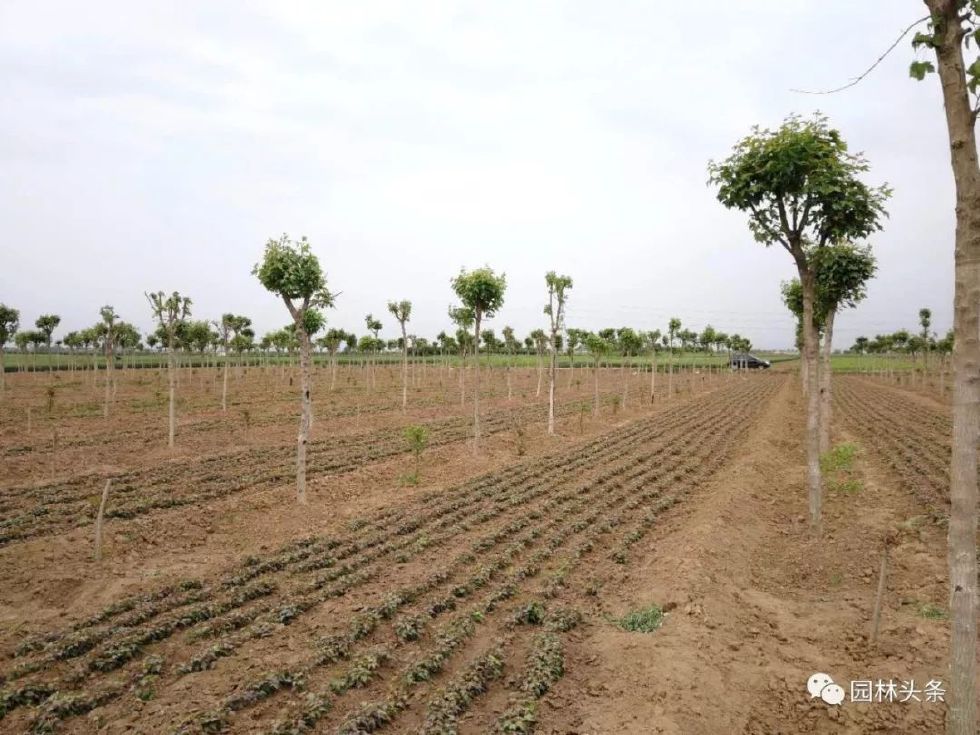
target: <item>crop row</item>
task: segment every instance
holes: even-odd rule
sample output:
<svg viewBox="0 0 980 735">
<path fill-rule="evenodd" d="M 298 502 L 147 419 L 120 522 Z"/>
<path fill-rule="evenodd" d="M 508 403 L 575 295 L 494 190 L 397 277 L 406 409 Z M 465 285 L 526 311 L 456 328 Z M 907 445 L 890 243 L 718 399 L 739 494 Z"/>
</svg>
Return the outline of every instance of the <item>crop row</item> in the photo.
<svg viewBox="0 0 980 735">
<path fill-rule="evenodd" d="M 898 474 L 919 500 L 938 518 L 947 516 L 949 503 L 950 419 L 939 412 L 931 410 L 896 389 L 882 386 L 866 379 L 848 376 L 840 379 L 835 389 L 835 401 L 844 423 L 878 454 L 881 460 Z"/>
<path fill-rule="evenodd" d="M 167 462 L 114 475 L 110 502 L 106 512 L 106 518 L 130 519 L 158 510 L 206 502 L 244 491 L 257 491 L 287 483 L 294 474 L 294 457 L 290 447 L 244 449 L 207 457 L 195 462 Z M 94 523 L 96 507 L 92 500 L 100 491 L 107 476 L 90 474 L 39 485 L 33 483 L 0 490 L 0 545 L 19 540 L 56 533 Z M 308 477 L 343 473 L 408 452 L 409 448 L 398 429 L 384 429 L 350 436 L 316 441 L 310 444 Z M 541 404 L 492 412 L 484 418 L 483 429 L 485 434 L 504 432 L 516 426 L 543 419 L 545 409 Z M 469 419 L 453 417 L 428 423 L 430 446 L 435 447 L 461 441 L 470 435 Z M 583 401 L 570 401 L 559 405 L 557 414 L 564 417 L 580 410 Z"/>
<path fill-rule="evenodd" d="M 560 563 L 549 577 L 544 587 L 543 594 L 555 594 L 556 587 L 561 587 L 575 561 L 593 548 L 595 542 L 591 541 L 582 544 L 570 558 Z M 613 526 L 623 522 L 622 518 L 613 517 L 612 521 L 599 523 L 600 512 L 587 519 L 581 519 L 572 525 L 575 532 L 580 532 L 588 528 L 594 528 L 597 535 L 609 533 Z M 302 723 L 309 724 L 314 717 L 314 711 L 324 712 L 333 707 L 325 707 L 323 699 L 315 697 L 311 707 L 313 711 L 307 711 L 298 717 L 282 731 L 290 732 L 303 729 Z M 486 608 L 473 610 L 481 618 L 491 610 L 491 606 L 505 594 L 509 596 L 514 594 L 513 584 L 507 583 L 490 595 Z M 533 569 L 554 550 L 560 547 L 567 537 L 563 534 L 556 534 L 548 543 L 548 549 L 533 556 L 531 564 Z M 415 668 L 406 673 L 409 683 L 416 684 L 420 679 L 425 680 L 433 673 L 427 665 L 424 669 L 425 674 L 420 677 Z M 637 498 L 635 486 L 632 492 L 617 499 L 621 504 L 626 496 L 634 498 L 626 505 L 634 509 L 639 506 L 641 499 Z M 526 579 L 537 573 L 525 567 L 518 572 L 518 579 Z M 702 469 L 711 461 L 701 461 L 685 468 L 689 472 Z M 441 664 L 444 652 L 422 660 L 432 660 Z M 660 491 L 642 493 L 642 500 L 648 501 Z M 387 711 L 389 715 L 393 714 L 392 702 L 380 707 L 380 711 Z M 736 427 L 716 424 L 715 428 L 722 432 Z M 659 509 L 667 507 L 672 503 L 661 501 L 657 504 Z M 670 475 L 668 469 L 666 478 L 684 477 L 683 471 L 676 475 Z M 647 525 L 650 517 L 649 512 L 641 522 L 641 526 Z M 636 532 L 635 528 L 628 536 L 633 537 Z M 468 586 L 462 587 L 464 594 Z M 477 580 L 482 580 L 482 576 L 478 575 Z M 700 461 L 708 458 L 701 457 Z"/>
<path fill-rule="evenodd" d="M 134 638 L 131 630 L 126 630 L 128 626 L 116 626 L 112 629 L 116 635 L 121 631 L 124 636 L 124 640 L 121 644 L 117 642 L 104 648 L 88 658 L 87 670 L 91 673 L 118 668 L 116 664 L 117 656 L 121 656 L 123 665 L 133 657 L 133 645 L 141 643 L 156 643 L 171 634 L 166 631 L 174 632 L 169 628 L 176 624 L 182 629 L 181 624 L 175 621 L 188 620 L 194 625 L 194 615 L 183 614 L 163 624 L 157 624 L 145 630 L 139 635 Z M 271 572 L 303 565 L 309 565 L 311 554 L 305 554 L 306 550 L 319 544 L 329 546 L 334 549 L 340 547 L 344 548 L 357 549 L 361 552 L 374 546 L 374 556 L 373 563 L 377 564 L 383 556 L 391 557 L 400 553 L 405 553 L 405 548 L 412 548 L 403 544 L 398 550 L 397 545 L 375 544 L 368 543 L 371 539 L 370 534 L 365 539 L 362 532 L 360 540 L 355 537 L 345 539 L 334 543 L 326 544 L 322 541 L 316 542 L 308 541 L 281 552 L 280 556 L 285 556 L 293 558 L 295 562 L 282 564 L 273 563 L 275 556 L 265 560 L 254 560 L 242 566 L 245 570 L 263 566 Z M 53 698 L 56 706 L 45 705 L 45 716 L 41 721 L 48 721 L 51 715 L 58 719 L 62 716 L 76 714 L 85 710 L 90 706 L 105 703 L 108 696 L 111 700 L 112 691 L 103 690 L 87 696 L 76 695 L 71 701 L 71 706 L 66 708 L 64 702 L 66 694 Z M 290 603 L 275 606 L 275 611 L 281 624 L 289 623 L 296 618 L 317 605 L 323 599 L 315 597 L 311 600 L 298 599 L 298 604 Z M 329 579 L 333 581 L 347 577 L 349 582 L 353 580 L 357 584 L 363 584 L 374 578 L 371 574 L 366 574 L 363 566 L 360 573 L 348 564 L 348 570 L 336 570 L 329 573 L 326 579 L 322 578 L 314 580 L 306 585 L 307 589 L 322 589 L 322 585 Z M 467 503 L 467 512 L 469 516 L 477 518 L 484 517 L 477 525 L 488 522 L 497 516 L 503 509 L 512 512 L 521 506 L 512 502 L 516 497 L 505 502 L 503 507 L 498 506 L 494 511 L 480 511 L 479 505 L 475 507 L 471 504 Z M 714 424 L 714 431 L 724 431 L 731 427 L 726 426 L 726 422 L 718 423 L 719 416 L 724 416 L 731 406 L 722 401 L 715 401 L 717 414 L 709 412 L 704 418 L 703 424 L 699 429 L 711 429 Z M 34 682 L 20 688 L 25 705 L 32 705 L 37 703 L 32 700 L 37 699 L 40 695 L 36 693 L 43 684 L 39 682 Z M 119 612 L 113 611 L 106 615 L 95 616 L 103 623 L 107 620 L 122 614 L 124 609 L 130 611 L 139 609 L 139 603 L 126 602 L 117 606 Z M 416 598 L 421 590 L 416 590 L 416 594 L 406 594 L 394 601 L 388 601 L 389 615 L 394 613 L 398 606 Z M 171 598 L 178 599 L 181 593 L 175 591 L 165 595 L 159 596 L 147 601 L 148 605 L 158 605 L 164 600 Z M 739 397 L 744 404 L 752 405 L 759 402 L 760 395 L 754 395 L 749 391 L 742 391 L 748 394 Z M 241 570 L 219 583 L 203 589 L 221 589 L 234 579 L 243 575 Z M 260 682 L 257 686 L 257 691 L 277 691 L 278 688 L 267 683 L 263 684 Z M 49 650 L 57 636 L 53 638 L 47 637 L 42 649 L 50 657 L 51 651 Z M 417 544 L 424 538 L 416 534 L 406 539 L 410 544 Z M 367 523 L 359 528 L 359 531 L 368 531 L 373 524 Z M 184 671 L 193 671 L 198 668 L 192 665 L 188 667 L 184 666 Z M 307 574 L 316 570 L 308 566 L 303 573 Z M 395 514 L 385 514 L 386 519 L 390 522 Z M 629 536 L 635 538 L 638 529 L 634 529 Z M 404 528 L 405 533 L 411 534 L 413 528 Z M 35 687 L 35 695 L 30 695 L 30 687 Z M 439 505 L 434 502 L 429 505 L 434 509 Z M 134 668 L 134 674 L 141 674 L 140 670 Z M 453 528 L 451 524 L 442 526 L 442 528 Z M 211 615 L 204 619 L 209 620 L 217 616 Z M 32 647 L 28 646 L 25 651 L 29 653 Z M 626 467 L 629 463 L 621 463 L 621 467 Z M 220 611 L 218 615 L 223 615 L 226 611 Z M 444 517 L 443 521 L 453 521 Z M 342 595 L 351 588 L 349 584 L 346 591 Z M 578 510 L 583 509 L 580 503 Z M 93 625 L 101 624 L 93 621 Z M 687 450 L 687 445 L 681 448 Z M 390 608 L 393 603 L 396 608 Z M 209 602 L 212 606 L 217 603 Z M 219 647 L 216 651 L 224 650 Z M 258 600 L 260 596 L 252 598 Z M 506 508 L 509 503 L 511 508 Z M 662 446 L 667 447 L 666 442 Z M 246 579 L 242 583 L 250 581 Z M 408 526 L 414 525 L 409 522 Z"/>
</svg>

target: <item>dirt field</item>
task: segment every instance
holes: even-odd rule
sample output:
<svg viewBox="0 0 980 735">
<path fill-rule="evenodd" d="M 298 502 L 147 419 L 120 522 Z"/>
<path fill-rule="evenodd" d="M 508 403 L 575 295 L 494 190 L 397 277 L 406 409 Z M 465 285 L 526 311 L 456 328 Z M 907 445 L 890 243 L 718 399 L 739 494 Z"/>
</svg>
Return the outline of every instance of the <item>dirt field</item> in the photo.
<svg viewBox="0 0 980 735">
<path fill-rule="evenodd" d="M 409 410 L 402 413 L 396 371 L 381 369 L 371 390 L 364 368 L 342 369 L 332 392 L 328 370 L 316 376 L 310 506 L 296 506 L 291 481 L 297 405 L 289 369 L 253 369 L 232 375 L 229 412 L 220 412 L 220 372 L 201 369 L 183 375 L 177 451 L 167 452 L 163 377 L 153 369 L 120 376 L 109 418 L 102 418 L 103 386 L 88 372 L 12 376 L 0 415 L 0 645 L 3 651 L 0 728 L 7 732 L 295 732 L 788 733 L 936 733 L 942 728 L 944 705 L 926 701 L 825 704 L 806 693 L 806 678 L 820 670 L 845 687 L 852 680 L 943 680 L 947 655 L 945 535 L 949 408 L 923 394 L 861 376 L 840 377 L 836 384 L 835 442 L 856 446 L 855 460 L 826 491 L 824 537 L 817 542 L 806 531 L 802 460 L 802 406 L 795 374 L 691 373 L 657 378 L 657 400 L 649 402 L 649 376 L 619 370 L 603 371 L 600 416 L 591 416 L 592 373 L 581 369 L 559 377 L 559 437 L 547 437 L 535 370 L 513 371 L 510 401 L 503 369 L 484 376 L 485 443 L 474 457 L 469 443 L 471 403 L 461 404 L 459 374 L 431 366 L 414 374 Z M 431 435 L 418 487 L 399 481 L 412 465 L 400 429 L 410 423 L 425 423 Z M 894 538 L 878 646 L 867 642 L 884 537 Z M 92 524 L 102 486 L 112 477 L 104 560 L 92 561 Z M 653 604 L 667 613 L 655 632 L 625 632 L 616 621 Z"/>
</svg>

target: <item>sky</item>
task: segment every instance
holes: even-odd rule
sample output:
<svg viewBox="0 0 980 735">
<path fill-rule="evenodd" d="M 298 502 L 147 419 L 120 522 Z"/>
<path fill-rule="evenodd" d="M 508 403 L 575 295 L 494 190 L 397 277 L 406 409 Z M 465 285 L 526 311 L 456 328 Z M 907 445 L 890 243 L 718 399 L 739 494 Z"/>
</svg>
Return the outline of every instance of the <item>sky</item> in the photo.
<svg viewBox="0 0 980 735">
<path fill-rule="evenodd" d="M 177 290 L 193 299 L 193 317 L 216 320 L 224 311 L 250 315 L 260 335 L 288 323 L 287 309 L 250 274 L 268 238 L 308 236 L 339 299 L 327 322 L 363 335 L 366 313 L 382 319 L 384 338 L 398 335 L 386 302 L 408 298 L 415 305 L 409 331 L 428 338 L 449 327 L 450 279 L 462 268 L 489 266 L 507 274 L 506 304 L 485 327 L 513 326 L 520 336 L 546 324 L 544 274 L 551 269 L 573 277 L 566 321 L 569 327 L 663 329 L 673 315 L 696 331 L 707 325 L 748 336 L 757 348 L 791 348 L 795 324 L 780 300 L 779 283 L 796 275 L 789 253 L 754 242 L 745 215 L 722 208 L 706 181 L 708 160 L 724 158 L 754 124 L 775 127 L 789 114 L 822 111 L 873 167 L 864 180 L 894 187 L 885 228 L 870 239 L 880 265 L 865 302 L 838 317 L 835 344 L 848 348 L 855 337 L 916 327 L 919 307 L 931 307 L 939 334 L 951 326 L 954 198 L 941 94 L 935 75 L 920 84 L 907 77 L 912 48 L 905 39 L 862 83 L 835 95 L 804 95 L 790 90 L 838 87 L 866 69 L 925 8 L 919 0 L 753 0 L 749 2 L 434 2 L 75 2 L 3 0 L 0 9 L 0 210 L 5 232 L 0 249 L 0 302 L 19 309 L 24 329 L 42 312 L 62 315 L 61 333 L 93 324 L 103 303 L 146 331 L 152 320 L 144 292 Z"/>
</svg>

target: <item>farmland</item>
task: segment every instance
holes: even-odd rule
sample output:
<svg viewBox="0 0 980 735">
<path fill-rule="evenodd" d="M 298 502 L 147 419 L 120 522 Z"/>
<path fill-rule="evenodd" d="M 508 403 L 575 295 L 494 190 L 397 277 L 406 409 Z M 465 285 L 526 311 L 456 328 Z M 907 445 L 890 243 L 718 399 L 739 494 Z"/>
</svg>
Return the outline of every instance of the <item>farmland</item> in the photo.
<svg viewBox="0 0 980 735">
<path fill-rule="evenodd" d="M 786 368 L 745 374 L 701 369 L 658 375 L 650 398 L 650 373 L 607 366 L 600 371 L 598 415 L 592 413 L 592 371 L 562 370 L 558 376 L 557 437 L 545 434 L 545 396 L 537 397 L 537 371 L 496 367 L 486 371 L 481 388 L 485 445 L 473 455 L 468 395 L 455 366 L 415 366 L 407 411 L 401 411 L 399 372 L 344 365 L 335 379 L 328 366 L 315 369 L 309 505 L 300 509 L 292 498 L 295 366 L 270 364 L 231 370 L 229 410 L 220 412 L 220 369 L 185 366 L 175 452 L 167 451 L 162 375 L 154 370 L 123 370 L 112 390 L 112 411 L 102 416 L 103 381 L 87 371 L 8 375 L 0 445 L 5 473 L 1 490 L 0 573 L 3 587 L 2 725 L 8 732 L 573 732 L 584 723 L 597 733 L 629 728 L 579 701 L 611 688 L 631 663 L 630 648 L 689 660 L 700 638 L 702 654 L 723 668 L 736 665 L 713 647 L 751 649 L 759 634 L 745 633 L 743 617 L 764 611 L 746 602 L 730 621 L 718 618 L 732 581 L 703 589 L 703 575 L 734 577 L 749 571 L 709 569 L 720 559 L 695 543 L 712 513 L 712 538 L 739 533 L 733 548 L 773 548 L 800 512 L 793 470 L 800 410 L 796 374 Z M 920 558 L 905 566 L 922 544 L 933 543 L 948 509 L 946 408 L 939 401 L 868 375 L 840 375 L 836 395 L 840 439 L 859 443 L 866 471 L 883 473 L 897 483 L 886 503 L 911 518 L 925 519 L 899 552 L 898 586 L 923 603 L 942 599 L 939 582 L 924 582 Z M 820 560 L 825 577 L 779 581 L 803 594 L 859 598 L 854 620 L 833 622 L 822 638 L 827 646 L 845 623 L 863 627 L 869 601 L 864 570 L 847 568 L 840 554 Z M 845 546 L 870 544 L 865 529 L 851 526 L 855 503 L 881 505 L 865 476 L 865 493 L 834 497 L 829 512 L 836 536 Z M 942 706 L 866 716 L 926 733 L 942 716 Z M 419 484 L 404 483 L 411 462 L 402 428 L 410 423 L 427 427 Z M 104 559 L 92 561 L 92 533 L 102 487 L 110 480 Z M 654 635 L 622 631 L 617 620 L 651 605 L 664 624 Z M 930 662 L 929 649 L 946 636 L 942 624 L 933 623 L 921 635 L 917 667 Z M 915 614 L 896 597 L 886 619 L 896 638 Z M 793 683 L 775 678 L 776 703 L 794 699 Z M 942 573 L 937 548 L 927 547 L 928 580 Z M 722 523 L 731 513 L 750 514 L 762 525 Z M 763 576 L 786 574 L 792 559 L 765 568 Z M 748 479 L 763 466 L 774 471 L 762 484 Z M 772 714 L 743 712 L 746 728 Z"/>
</svg>

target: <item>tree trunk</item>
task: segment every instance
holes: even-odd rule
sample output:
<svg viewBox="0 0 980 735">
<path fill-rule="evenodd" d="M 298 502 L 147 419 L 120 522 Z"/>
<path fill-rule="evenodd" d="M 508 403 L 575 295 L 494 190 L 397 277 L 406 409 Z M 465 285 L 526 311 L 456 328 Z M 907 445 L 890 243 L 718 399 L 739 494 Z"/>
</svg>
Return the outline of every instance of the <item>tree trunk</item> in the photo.
<svg viewBox="0 0 980 735">
<path fill-rule="evenodd" d="M 818 378 L 818 334 L 814 321 L 815 279 L 811 269 L 802 266 L 799 273 L 803 292 L 803 311 L 804 359 L 806 364 L 808 392 L 806 402 L 807 406 L 805 443 L 806 447 L 806 473 L 809 507 L 809 520 L 812 533 L 819 535 L 821 530 L 821 512 L 822 492 L 820 468 L 819 428 L 820 424 L 820 400 Z"/>
<path fill-rule="evenodd" d="M 0 390 L 5 390 L 5 353 L 2 345 L 0 345 Z"/>
<path fill-rule="evenodd" d="M 801 351 L 801 373 L 802 393 L 805 399 L 808 395 L 809 391 L 809 373 L 808 366 L 805 355 L 805 351 Z"/>
<path fill-rule="evenodd" d="M 536 393 L 536 397 L 540 397 L 542 385 L 543 371 L 543 356 L 541 351 L 539 350 L 537 354 L 538 370 L 538 377 Z"/>
<path fill-rule="evenodd" d="M 655 381 L 657 369 L 657 364 L 656 351 L 653 351 L 651 358 L 651 372 L 650 395 L 650 399 L 651 403 L 655 402 Z"/>
<path fill-rule="evenodd" d="M 104 403 L 103 414 L 105 419 L 109 417 L 110 392 L 112 383 L 112 379 L 114 367 L 114 361 L 111 357 L 111 349 L 107 344 L 106 349 L 107 368 L 105 378 Z"/>
<path fill-rule="evenodd" d="M 228 387 L 229 367 L 228 360 L 229 358 L 227 344 L 225 346 L 223 361 L 223 373 L 222 396 L 222 412 L 227 412 L 227 393 Z"/>
<path fill-rule="evenodd" d="M 950 608 L 952 617 L 950 683 L 947 713 L 947 732 L 951 735 L 975 735 L 977 726 L 976 677 L 977 613 L 977 446 L 980 430 L 980 169 L 978 165 L 975 123 L 965 79 L 958 3 L 951 0 L 927 0 L 926 4 L 934 17 L 938 17 L 937 64 L 944 100 L 956 194 L 955 267 L 954 273 L 953 426 L 950 486 L 951 511 L 948 538 L 950 578 Z"/>
<path fill-rule="evenodd" d="M 596 356 L 594 368 L 594 384 L 593 407 L 593 416 L 597 416 L 599 409 L 599 376 L 600 362 L 598 357 Z"/>
<path fill-rule="evenodd" d="M 466 356 L 465 347 L 462 347 L 460 353 L 459 381 L 460 397 L 460 402 L 461 406 L 465 406 L 465 380 Z"/>
<path fill-rule="evenodd" d="M 306 483 L 307 450 L 311 420 L 310 373 L 310 343 L 309 336 L 300 324 L 298 324 L 297 333 L 300 343 L 301 414 L 297 448 L 297 500 L 302 505 L 307 504 Z"/>
<path fill-rule="evenodd" d="M 474 435 L 473 452 L 476 453 L 479 447 L 480 433 L 479 410 L 480 386 L 479 345 L 481 315 L 478 310 L 475 315 L 474 364 Z"/>
<path fill-rule="evenodd" d="M 176 373 L 175 354 L 172 345 L 168 351 L 168 378 L 169 406 L 168 410 L 169 420 L 168 447 L 174 449 L 175 427 L 175 403 Z"/>
<path fill-rule="evenodd" d="M 555 348 L 555 334 L 553 331 L 551 339 L 551 344 L 549 366 L 549 396 L 548 419 L 548 435 L 554 435 L 554 413 L 555 385 L 557 377 L 557 351 Z"/>
<path fill-rule="evenodd" d="M 623 363 L 625 370 L 623 370 L 624 382 L 622 405 L 625 412 L 627 405 L 629 381 L 631 373 L 631 356 L 625 355 L 623 357 Z"/>
<path fill-rule="evenodd" d="M 512 400 L 512 370 L 513 356 L 510 356 L 508 362 L 506 371 L 507 387 L 508 396 L 507 394 L 507 400 L 510 401 Z"/>
<path fill-rule="evenodd" d="M 408 374 L 408 355 L 407 338 L 405 324 L 402 322 L 403 345 L 402 356 L 403 360 L 402 371 L 402 409 L 404 413 L 407 409 L 407 396 Z"/>
<path fill-rule="evenodd" d="M 830 450 L 832 412 L 831 393 L 831 362 L 833 327 L 836 311 L 829 310 L 825 320 L 824 339 L 819 372 L 820 386 L 820 428 L 819 449 L 821 456 Z"/>
</svg>

